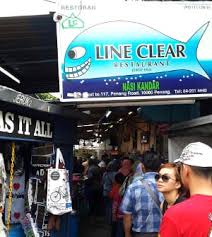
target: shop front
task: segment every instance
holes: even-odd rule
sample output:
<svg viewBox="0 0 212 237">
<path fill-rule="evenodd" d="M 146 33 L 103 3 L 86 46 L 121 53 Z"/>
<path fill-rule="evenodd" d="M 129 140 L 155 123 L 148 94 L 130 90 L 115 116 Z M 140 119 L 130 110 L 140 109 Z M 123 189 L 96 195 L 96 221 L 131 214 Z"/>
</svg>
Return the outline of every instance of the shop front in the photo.
<svg viewBox="0 0 212 237">
<path fill-rule="evenodd" d="M 73 119 L 66 117 L 62 117 L 60 109 L 53 105 L 38 100 L 20 93 L 4 88 L 3 92 L 6 96 L 0 95 L 1 102 L 0 111 L 0 184 L 0 213 L 6 230 L 8 230 L 10 237 L 18 237 L 33 236 L 37 237 L 54 236 L 70 236 L 71 229 L 70 222 L 74 220 L 70 213 L 59 216 L 55 216 L 49 213 L 46 208 L 47 196 L 47 169 L 55 166 L 56 149 L 60 147 L 65 163 L 65 167 L 70 173 L 73 148 L 76 117 Z M 23 100 L 24 96 L 30 100 L 30 104 Z M 3 229 L 0 235 L 3 237 Z"/>
</svg>

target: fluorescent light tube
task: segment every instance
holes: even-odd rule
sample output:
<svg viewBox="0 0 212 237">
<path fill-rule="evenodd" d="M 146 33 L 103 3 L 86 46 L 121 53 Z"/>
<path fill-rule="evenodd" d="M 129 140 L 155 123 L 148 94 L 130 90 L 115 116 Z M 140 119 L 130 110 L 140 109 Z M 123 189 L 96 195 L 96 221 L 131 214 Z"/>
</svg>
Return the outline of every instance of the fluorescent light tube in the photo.
<svg viewBox="0 0 212 237">
<path fill-rule="evenodd" d="M 19 84 L 20 84 L 20 80 L 18 79 L 10 73 L 1 67 L 0 66 L 0 71 L 13 80 Z"/>
</svg>

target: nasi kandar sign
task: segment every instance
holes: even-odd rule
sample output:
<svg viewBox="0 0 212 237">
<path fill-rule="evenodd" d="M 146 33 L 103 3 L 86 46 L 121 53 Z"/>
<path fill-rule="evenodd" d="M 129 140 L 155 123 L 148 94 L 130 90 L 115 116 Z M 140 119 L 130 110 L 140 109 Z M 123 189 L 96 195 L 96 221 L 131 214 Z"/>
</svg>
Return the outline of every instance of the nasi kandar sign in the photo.
<svg viewBox="0 0 212 237">
<path fill-rule="evenodd" d="M 66 0 L 60 0 L 54 18 L 57 23 L 58 53 L 61 100 L 66 101 L 84 102 L 93 101 L 118 101 L 150 99 L 188 98 L 205 97 L 211 97 L 212 91 L 212 3 L 208 1 L 197 2 L 187 1 L 167 1 L 111 0 L 106 1 L 98 0 L 74 1 Z"/>
</svg>

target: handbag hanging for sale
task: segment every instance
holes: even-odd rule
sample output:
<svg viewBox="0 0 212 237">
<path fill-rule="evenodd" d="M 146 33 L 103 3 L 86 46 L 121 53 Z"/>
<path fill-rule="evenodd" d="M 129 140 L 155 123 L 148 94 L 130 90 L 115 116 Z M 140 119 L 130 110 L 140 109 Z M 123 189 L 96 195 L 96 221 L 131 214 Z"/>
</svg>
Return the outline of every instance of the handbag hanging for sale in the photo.
<svg viewBox="0 0 212 237">
<path fill-rule="evenodd" d="M 4 208 L 6 196 L 6 188 L 7 190 L 6 180 L 7 178 L 5 168 L 4 159 L 2 153 L 0 153 L 0 210 L 3 210 Z"/>
<path fill-rule="evenodd" d="M 0 236 L 3 237 L 7 237 L 7 231 L 2 219 L 2 213 L 0 213 Z"/>
<path fill-rule="evenodd" d="M 65 169 L 66 168 L 62 169 L 59 168 L 59 164 L 60 162 L 65 164 L 64 161 L 63 156 L 59 148 L 57 148 L 56 153 L 56 161 L 55 168 L 50 168 L 48 169 L 47 178 L 47 211 L 55 215 L 62 215 L 64 214 L 72 211 L 72 204 L 70 192 L 69 175 L 69 171 Z"/>
<path fill-rule="evenodd" d="M 2 219 L 2 213 L 4 209 L 5 200 L 6 194 L 6 174 L 4 162 L 3 156 L 0 152 L 0 236 L 2 237 L 6 237 L 7 235 L 7 231 Z"/>
</svg>

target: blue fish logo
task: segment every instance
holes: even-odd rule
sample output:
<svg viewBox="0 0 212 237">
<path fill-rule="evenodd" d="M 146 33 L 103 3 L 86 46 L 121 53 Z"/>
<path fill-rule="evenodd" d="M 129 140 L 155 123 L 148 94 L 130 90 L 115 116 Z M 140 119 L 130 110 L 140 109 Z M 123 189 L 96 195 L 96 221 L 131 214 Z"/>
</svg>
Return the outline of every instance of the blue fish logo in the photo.
<svg viewBox="0 0 212 237">
<path fill-rule="evenodd" d="M 71 42 L 66 51 L 63 66 L 62 64 L 63 79 L 71 80 L 74 79 L 89 79 L 105 77 L 131 75 L 141 73 L 139 74 L 144 74 L 164 72 L 180 70 L 188 70 L 196 73 L 208 79 L 211 79 L 209 77 L 202 67 L 197 58 L 197 52 L 198 46 L 209 24 L 209 21 L 196 31 L 187 42 L 178 41 L 152 28 L 142 24 L 125 21 L 116 21 L 114 22 L 108 22 L 97 25 L 85 30 L 80 34 Z"/>
</svg>

